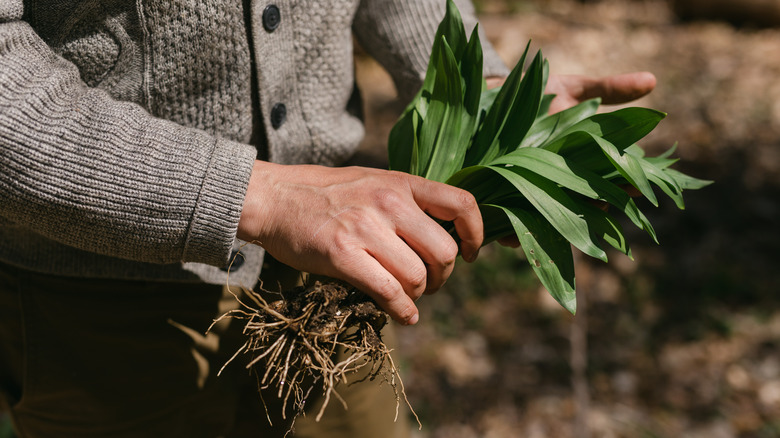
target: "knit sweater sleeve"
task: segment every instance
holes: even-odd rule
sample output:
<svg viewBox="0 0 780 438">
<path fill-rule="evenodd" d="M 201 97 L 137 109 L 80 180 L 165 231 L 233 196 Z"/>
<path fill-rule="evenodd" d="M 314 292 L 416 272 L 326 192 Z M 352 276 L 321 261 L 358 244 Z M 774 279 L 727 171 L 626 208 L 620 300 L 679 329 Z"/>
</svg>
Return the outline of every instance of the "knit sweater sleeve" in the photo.
<svg viewBox="0 0 780 438">
<path fill-rule="evenodd" d="M 22 0 L 4 0 L 0 6 L 0 222 L 25 227 L 48 238 L 88 251 L 132 260 L 159 263 L 190 261 L 223 266 L 229 255 L 256 151 L 252 147 L 220 138 L 153 117 L 139 105 L 114 100 L 104 92 L 84 85 L 74 65 L 56 55 L 22 18 Z"/>
<path fill-rule="evenodd" d="M 446 4 L 444 0 L 362 0 L 359 6 L 353 27 L 355 35 L 361 45 L 387 69 L 393 78 L 400 97 L 405 100 L 410 100 L 422 85 L 435 33 L 439 23 L 444 16 Z M 484 75 L 489 76 L 507 76 L 509 71 L 487 40 L 484 33 L 479 31 L 484 51 Z M 460 11 L 466 30 L 470 34 L 477 22 L 474 7 L 470 0 L 454 0 Z"/>
</svg>

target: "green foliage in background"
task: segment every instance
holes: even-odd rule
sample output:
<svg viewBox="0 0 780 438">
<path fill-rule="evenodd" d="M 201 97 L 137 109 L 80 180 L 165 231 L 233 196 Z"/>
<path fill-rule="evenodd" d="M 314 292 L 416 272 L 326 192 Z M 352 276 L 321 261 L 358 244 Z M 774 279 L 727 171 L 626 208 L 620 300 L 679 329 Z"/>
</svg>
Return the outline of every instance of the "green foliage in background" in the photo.
<svg viewBox="0 0 780 438">
<path fill-rule="evenodd" d="M 544 94 L 550 67 L 539 51 L 524 72 L 530 44 L 502 87 L 488 90 L 483 75 L 483 56 L 477 28 L 467 37 L 459 12 L 451 0 L 447 0 L 447 12 L 437 31 L 427 72 L 421 89 L 391 131 L 389 142 L 390 168 L 460 187 L 472 193 L 480 206 L 485 226 L 485 243 L 513 234 L 517 236 L 532 268 L 544 286 L 559 303 L 572 313 L 576 311 L 574 266 L 571 245 L 592 257 L 607 261 L 604 242 L 631 257 L 631 252 L 620 224 L 611 214 L 598 207 L 599 203 L 608 204 L 657 241 L 653 226 L 622 187 L 633 186 L 654 205 L 658 205 L 653 185 L 673 200 L 680 209 L 684 208 L 682 190 L 702 188 L 710 183 L 683 174 L 670 168 L 676 160 L 669 157 L 675 148 L 658 157 L 647 157 L 636 143 L 652 131 L 665 116 L 662 112 L 644 108 L 626 108 L 598 115 L 599 100 L 590 100 L 557 114 L 548 114 L 553 95 Z M 451 224 L 443 224 L 454 234 Z"/>
</svg>

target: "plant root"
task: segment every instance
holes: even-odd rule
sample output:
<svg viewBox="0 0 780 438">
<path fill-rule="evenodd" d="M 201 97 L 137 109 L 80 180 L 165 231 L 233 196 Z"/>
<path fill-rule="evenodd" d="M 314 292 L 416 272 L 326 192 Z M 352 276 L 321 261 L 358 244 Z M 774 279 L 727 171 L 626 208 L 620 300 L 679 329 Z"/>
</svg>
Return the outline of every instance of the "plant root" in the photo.
<svg viewBox="0 0 780 438">
<path fill-rule="evenodd" d="M 346 408 L 346 404 L 336 390 L 338 384 L 347 382 L 347 377 L 360 370 L 367 371 L 367 376 L 353 384 L 380 377 L 391 386 L 395 394 L 397 419 L 401 396 L 416 417 L 406 396 L 400 374 L 390 354 L 391 350 L 382 342 L 381 331 L 389 318 L 370 298 L 356 289 L 341 283 L 316 281 L 313 285 L 299 287 L 281 293 L 281 300 L 268 302 L 259 292 L 244 290 L 252 303 L 243 302 L 237 297 L 242 308 L 227 312 L 214 322 L 227 318 L 244 320 L 243 332 L 247 340 L 222 368 L 219 373 L 241 354 L 249 355 L 248 369 L 256 373 L 260 390 L 275 390 L 277 396 L 282 402 L 282 418 L 286 420 L 291 413 L 293 422 L 302 413 L 311 394 L 319 386 L 324 402 L 316 415 L 316 422 L 321 419 L 330 401 L 334 398 L 340 401 Z M 340 347 L 347 354 L 345 359 L 337 359 L 336 352 Z M 293 412 L 286 412 L 289 405 Z"/>
</svg>

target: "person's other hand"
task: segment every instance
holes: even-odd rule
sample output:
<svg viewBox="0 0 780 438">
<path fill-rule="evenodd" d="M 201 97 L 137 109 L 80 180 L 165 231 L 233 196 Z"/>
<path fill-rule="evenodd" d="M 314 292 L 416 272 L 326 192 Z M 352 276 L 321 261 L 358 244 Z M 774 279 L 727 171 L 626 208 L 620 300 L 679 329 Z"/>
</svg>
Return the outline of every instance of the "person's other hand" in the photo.
<svg viewBox="0 0 780 438">
<path fill-rule="evenodd" d="M 648 94 L 655 88 L 657 78 L 650 72 L 634 72 L 624 74 L 600 77 L 594 77 L 579 75 L 553 75 L 549 77 L 545 93 L 557 95 L 550 107 L 550 113 L 556 113 L 576 105 L 586 100 L 598 97 L 602 99 L 602 104 L 620 104 L 635 100 Z M 492 88 L 502 85 L 506 78 L 502 77 L 491 77 L 486 79 L 488 88 Z"/>
<path fill-rule="evenodd" d="M 549 77 L 545 93 L 557 95 L 550 105 L 550 113 L 556 113 L 574 106 L 586 100 L 598 97 L 602 99 L 602 104 L 619 104 L 633 101 L 650 93 L 656 87 L 656 77 L 650 72 L 634 72 L 625 74 L 601 77 L 592 77 L 580 75 L 553 75 Z M 515 248 L 520 246 L 517 236 L 511 235 L 498 240 L 499 244 Z M 488 88 L 492 88 L 502 85 L 506 78 L 502 77 L 491 77 L 486 79 Z"/>
<path fill-rule="evenodd" d="M 550 75 L 545 93 L 557 95 L 550 107 L 550 112 L 555 113 L 566 109 L 586 100 L 594 98 L 601 98 L 603 104 L 621 104 L 638 99 L 650 93 L 656 87 L 656 77 L 650 72 L 635 72 L 625 74 L 602 77 L 592 77 L 577 75 Z"/>
<path fill-rule="evenodd" d="M 457 243 L 434 218 L 453 222 L 461 242 L 460 250 L 465 260 L 474 261 L 483 239 L 483 223 L 474 197 L 464 190 L 403 173 L 358 167 L 340 168 L 306 165 L 279 165 L 256 160 L 239 223 L 238 237 L 258 244 L 280 261 L 303 271 L 334 277 L 348 282 L 371 296 L 397 321 L 406 324 L 415 324 L 419 317 L 414 301 L 423 294 L 437 291 L 451 274 L 458 251 Z"/>
</svg>

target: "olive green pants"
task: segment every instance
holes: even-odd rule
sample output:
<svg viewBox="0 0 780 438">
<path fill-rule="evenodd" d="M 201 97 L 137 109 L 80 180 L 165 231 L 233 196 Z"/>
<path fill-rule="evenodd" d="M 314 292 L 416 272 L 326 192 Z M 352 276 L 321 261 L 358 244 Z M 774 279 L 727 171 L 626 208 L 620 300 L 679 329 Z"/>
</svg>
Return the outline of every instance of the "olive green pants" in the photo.
<svg viewBox="0 0 780 438">
<path fill-rule="evenodd" d="M 281 404 L 272 390 L 260 397 L 255 377 L 247 371 L 240 357 L 217 376 L 218 371 L 244 341 L 239 320 L 224 320 L 208 334 L 204 334 L 214 318 L 238 305 L 233 295 L 224 287 L 195 284 L 75 279 L 37 274 L 0 264 L 0 408 L 9 412 L 19 437 L 282 437 L 289 428 L 289 420 L 281 419 Z M 396 399 L 390 386 L 368 381 L 353 385 L 341 385 L 338 390 L 349 406 L 346 412 L 340 403 L 331 403 L 321 422 L 314 422 L 319 402 L 309 404 L 311 414 L 296 419 L 294 437 L 407 437 L 408 423 L 403 415 L 394 423 Z"/>
</svg>

